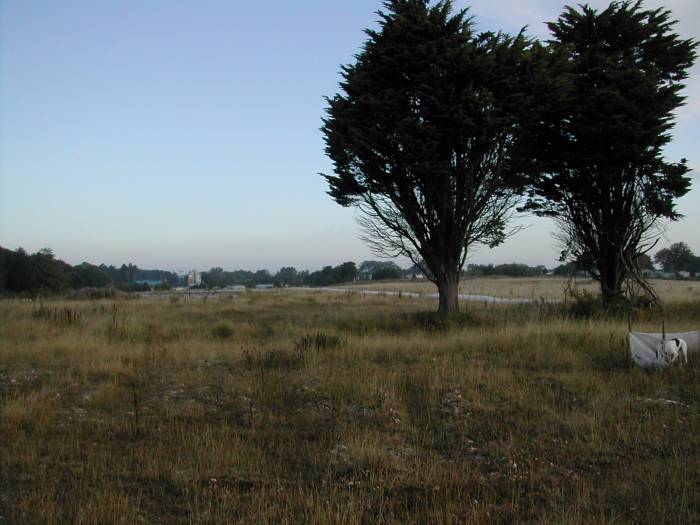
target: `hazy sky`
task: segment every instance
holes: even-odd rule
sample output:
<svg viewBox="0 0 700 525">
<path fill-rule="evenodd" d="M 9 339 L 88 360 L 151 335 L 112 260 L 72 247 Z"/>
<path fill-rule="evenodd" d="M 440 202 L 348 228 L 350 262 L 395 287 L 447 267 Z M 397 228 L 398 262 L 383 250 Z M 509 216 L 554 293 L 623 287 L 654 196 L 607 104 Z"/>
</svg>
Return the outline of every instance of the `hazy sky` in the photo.
<svg viewBox="0 0 700 525">
<path fill-rule="evenodd" d="M 227 269 L 291 266 L 314 269 L 324 265 L 373 257 L 362 242 L 353 211 L 339 207 L 325 193 L 325 183 L 316 173 L 331 171 L 319 129 L 326 97 L 338 92 L 339 65 L 350 62 L 366 38 L 362 28 L 375 27 L 380 0 L 160 1 L 57 1 L 3 0 L 0 4 L 0 245 L 13 249 L 22 246 L 32 252 L 48 245 L 66 262 L 122 263 L 176 270 L 221 266 Z M 544 23 L 560 14 L 564 2 L 548 0 L 457 0 L 456 7 L 470 6 L 480 29 L 514 32 L 527 25 L 532 36 L 547 37 Z M 552 239 L 552 223 L 523 217 L 518 223 L 531 226 L 495 250 L 479 248 L 471 262 L 555 264 L 558 254 Z M 666 149 L 669 159 L 688 158 L 690 165 L 700 169 L 700 68 L 696 66 L 687 87 L 688 104 L 679 111 L 674 142 Z M 695 177 L 696 188 L 678 204 L 687 219 L 669 227 L 662 245 L 683 240 L 700 254 L 700 179 Z M 647 0 L 647 7 L 668 6 L 679 21 L 681 35 L 700 39 L 700 2 L 696 0 Z M 596 0 L 589 5 L 603 8 L 608 2 Z"/>
</svg>

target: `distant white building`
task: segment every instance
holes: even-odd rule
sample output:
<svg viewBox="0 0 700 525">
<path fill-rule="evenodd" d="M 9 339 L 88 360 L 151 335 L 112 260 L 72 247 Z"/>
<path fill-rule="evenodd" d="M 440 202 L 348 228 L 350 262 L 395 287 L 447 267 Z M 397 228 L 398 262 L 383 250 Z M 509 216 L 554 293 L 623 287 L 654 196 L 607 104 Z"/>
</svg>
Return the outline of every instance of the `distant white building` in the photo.
<svg viewBox="0 0 700 525">
<path fill-rule="evenodd" d="M 271 289 L 275 286 L 272 284 L 258 284 L 254 287 L 257 289 Z"/>
<path fill-rule="evenodd" d="M 201 273 L 200 273 L 193 269 L 188 273 L 187 278 L 187 286 L 190 287 L 201 285 L 202 280 L 201 279 Z"/>
</svg>

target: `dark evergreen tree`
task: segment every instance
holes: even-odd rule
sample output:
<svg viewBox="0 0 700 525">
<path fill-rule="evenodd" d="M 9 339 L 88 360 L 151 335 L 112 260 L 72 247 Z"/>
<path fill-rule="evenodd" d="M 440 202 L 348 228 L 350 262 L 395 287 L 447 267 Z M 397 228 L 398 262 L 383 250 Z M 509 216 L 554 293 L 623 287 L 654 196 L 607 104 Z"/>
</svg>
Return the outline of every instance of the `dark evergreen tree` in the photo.
<svg viewBox="0 0 700 525">
<path fill-rule="evenodd" d="M 355 64 L 343 67 L 342 93 L 328 100 L 329 105 L 322 129 L 326 142 L 326 152 L 334 164 L 334 175 L 325 175 L 333 199 L 342 206 L 355 206 L 360 210 L 367 241 L 376 253 L 385 256 L 407 255 L 439 288 L 439 313 L 449 313 L 458 310 L 458 281 L 469 248 L 476 243 L 496 245 L 506 237 L 506 224 L 517 198 L 513 151 L 524 122 L 531 117 L 527 85 L 531 63 L 527 58 L 530 43 L 522 35 L 512 38 L 502 34 L 476 34 L 465 10 L 453 15 L 451 1 L 442 1 L 432 5 L 426 0 L 392 0 L 384 3 L 386 12 L 379 12 L 381 29 L 365 31 L 369 37 Z"/>
<path fill-rule="evenodd" d="M 660 249 L 655 255 L 654 260 L 661 265 L 664 271 L 669 272 L 674 272 L 685 271 L 694 272 L 697 258 L 689 246 L 683 242 L 673 243 L 669 248 Z"/>
<path fill-rule="evenodd" d="M 70 274 L 71 287 L 77 289 L 87 287 L 93 287 L 97 288 L 102 287 L 106 287 L 112 285 L 112 280 L 109 274 L 100 267 L 92 265 L 86 262 L 73 267 Z"/>
<path fill-rule="evenodd" d="M 675 200 L 689 191 L 690 185 L 685 160 L 673 164 L 663 159 L 662 150 L 671 138 L 673 112 L 683 101 L 680 91 L 695 56 L 696 41 L 682 39 L 674 33 L 670 12 L 664 9 L 644 10 L 641 2 L 614 2 L 601 13 L 585 5 L 577 9 L 568 6 L 556 22 L 548 24 L 553 36 L 549 48 L 552 57 L 564 57 L 552 62 L 551 87 L 548 91 L 548 104 L 540 125 L 530 130 L 531 150 L 536 157 L 538 175 L 533 180 L 529 209 L 541 215 L 554 217 L 559 226 L 563 260 L 577 260 L 577 268 L 586 270 L 600 281 L 604 302 L 611 305 L 624 297 L 624 283 L 630 278 L 640 283 L 653 295 L 637 266 L 639 256 L 652 248 L 657 237 L 659 220 L 677 220 L 680 216 L 675 208 Z"/>
<path fill-rule="evenodd" d="M 276 275 L 275 274 L 274 281 L 275 285 L 280 286 L 297 286 L 301 284 L 301 279 L 295 267 L 282 267 Z"/>
<path fill-rule="evenodd" d="M 255 272 L 254 277 L 255 284 L 271 284 L 273 279 L 271 275 L 267 269 L 263 269 Z"/>
<path fill-rule="evenodd" d="M 9 271 L 9 266 L 11 261 L 14 257 L 13 252 L 4 248 L 0 247 L 0 293 L 7 289 L 7 279 Z"/>
<path fill-rule="evenodd" d="M 357 278 L 358 272 L 357 265 L 353 262 L 346 262 L 334 268 L 334 281 L 337 283 L 352 282 Z"/>
<path fill-rule="evenodd" d="M 32 291 L 38 289 L 40 286 L 37 280 L 36 272 L 34 271 L 32 258 L 27 251 L 20 247 L 8 258 L 7 269 L 6 286 L 9 291 L 16 292 Z"/>
<path fill-rule="evenodd" d="M 202 281 L 205 286 L 209 288 L 218 287 L 224 286 L 224 272 L 222 268 L 218 267 L 214 267 L 207 272 L 203 272 L 202 277 Z"/>
<path fill-rule="evenodd" d="M 391 261 L 387 261 L 377 266 L 374 270 L 371 275 L 371 280 L 399 279 L 402 277 L 402 271 L 400 267 L 395 263 Z"/>
<path fill-rule="evenodd" d="M 641 253 L 637 258 L 636 262 L 636 266 L 642 271 L 648 270 L 649 271 L 653 271 L 654 269 L 653 261 L 649 255 L 645 253 Z"/>
<path fill-rule="evenodd" d="M 53 251 L 49 248 L 43 248 L 31 256 L 31 265 L 36 283 L 38 289 L 47 291 L 56 292 L 68 289 L 70 285 L 70 275 L 72 271 L 72 267 L 63 261 L 55 258 Z"/>
</svg>

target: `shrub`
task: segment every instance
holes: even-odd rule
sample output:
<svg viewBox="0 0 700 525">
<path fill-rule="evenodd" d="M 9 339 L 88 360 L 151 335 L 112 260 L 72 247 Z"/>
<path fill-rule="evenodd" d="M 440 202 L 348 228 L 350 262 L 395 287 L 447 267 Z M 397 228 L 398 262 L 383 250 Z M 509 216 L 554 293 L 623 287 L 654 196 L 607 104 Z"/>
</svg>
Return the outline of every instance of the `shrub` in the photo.
<svg viewBox="0 0 700 525">
<path fill-rule="evenodd" d="M 628 317 L 637 318 L 641 310 L 650 310 L 656 307 L 655 303 L 650 297 L 642 295 L 633 295 L 630 297 L 622 297 L 617 301 L 606 306 L 603 303 L 602 296 L 590 292 L 585 290 L 572 290 L 568 295 L 565 310 L 569 316 L 578 319 L 598 319 L 611 317 L 628 318 Z"/>
<path fill-rule="evenodd" d="M 570 317 L 587 319 L 599 316 L 603 310 L 603 305 L 601 296 L 592 293 L 586 290 L 577 290 L 575 289 L 568 293 L 566 309 Z"/>
<path fill-rule="evenodd" d="M 223 322 L 217 324 L 212 330 L 212 334 L 215 338 L 220 339 L 228 339 L 232 337 L 234 333 L 233 327 L 227 323 Z"/>
</svg>

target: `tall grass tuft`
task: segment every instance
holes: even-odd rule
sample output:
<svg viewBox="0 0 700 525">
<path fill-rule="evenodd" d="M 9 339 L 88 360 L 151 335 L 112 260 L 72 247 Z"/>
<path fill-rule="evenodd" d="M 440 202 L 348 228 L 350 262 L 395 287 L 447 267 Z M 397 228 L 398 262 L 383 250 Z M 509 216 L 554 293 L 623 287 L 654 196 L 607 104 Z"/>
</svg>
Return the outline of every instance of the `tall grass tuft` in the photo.
<svg viewBox="0 0 700 525">
<path fill-rule="evenodd" d="M 324 332 L 315 332 L 317 333 L 303 335 L 295 341 L 295 347 L 298 352 L 305 352 L 313 350 L 318 351 L 331 350 L 340 347 L 343 343 L 342 339 L 335 335 L 331 335 Z"/>
<path fill-rule="evenodd" d="M 82 312 L 73 308 L 66 306 L 61 308 L 57 307 L 48 307 L 41 302 L 38 307 L 35 307 L 32 311 L 32 316 L 36 319 L 40 319 L 59 325 L 68 326 L 78 324 L 81 320 L 82 316 Z"/>
</svg>

